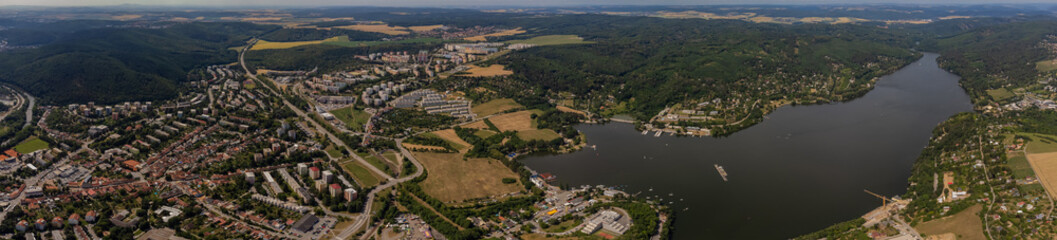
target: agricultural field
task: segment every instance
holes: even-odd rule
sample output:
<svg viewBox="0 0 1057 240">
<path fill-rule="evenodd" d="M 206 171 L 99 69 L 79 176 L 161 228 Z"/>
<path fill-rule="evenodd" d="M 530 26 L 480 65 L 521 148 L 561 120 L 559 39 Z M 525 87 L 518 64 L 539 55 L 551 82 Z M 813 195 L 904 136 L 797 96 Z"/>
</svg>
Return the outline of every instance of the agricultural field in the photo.
<svg viewBox="0 0 1057 240">
<path fill-rule="evenodd" d="M 341 108 L 330 111 L 336 118 L 344 123 L 348 128 L 353 129 L 362 129 L 369 119 L 370 115 L 363 111 L 355 109 L 350 106 L 350 107 Z"/>
<path fill-rule="evenodd" d="M 986 238 L 983 232 L 983 225 L 978 213 L 982 210 L 982 205 L 974 205 L 954 215 L 922 223 L 913 227 L 919 232 L 924 235 L 938 235 L 952 233 L 956 235 L 959 240 L 965 239 L 970 240 L 984 240 Z"/>
<path fill-rule="evenodd" d="M 368 32 L 374 32 L 386 34 L 391 35 L 400 35 L 409 34 L 408 28 L 404 27 L 396 26 L 392 26 L 385 24 L 358 24 L 354 25 L 349 25 L 333 27 L 335 28 L 352 30 Z"/>
<path fill-rule="evenodd" d="M 22 154 L 27 154 L 39 150 L 48 148 L 49 144 L 35 136 L 31 136 L 18 144 L 14 148 L 14 150 Z"/>
<path fill-rule="evenodd" d="M 527 39 L 515 40 L 510 40 L 505 43 L 511 44 L 515 44 L 519 43 L 526 44 L 532 44 L 540 46 L 556 45 L 571 44 L 589 44 L 595 42 L 588 41 L 584 41 L 583 38 L 576 35 L 545 35 Z"/>
<path fill-rule="evenodd" d="M 495 64 L 487 67 L 481 67 L 474 65 L 470 65 L 470 69 L 465 71 L 469 74 L 464 76 L 473 77 L 485 77 L 504 76 L 509 75 L 513 73 L 512 71 L 504 69 L 506 66 Z"/>
<path fill-rule="evenodd" d="M 1057 136 L 1043 134 L 1031 133 L 1018 133 L 1018 135 L 1024 135 L 1033 139 L 1026 143 L 1026 150 L 1029 154 L 1034 153 L 1044 153 L 1053 152 L 1057 151 Z"/>
<path fill-rule="evenodd" d="M 521 183 L 506 184 L 502 183 L 502 178 L 519 178 L 517 174 L 497 160 L 482 158 L 470 158 L 464 160 L 462 154 L 450 153 L 413 152 L 412 154 L 421 162 L 429 173 L 427 178 L 421 185 L 427 194 L 444 202 L 457 202 L 471 199 L 502 195 L 519 191 L 523 189 Z"/>
<path fill-rule="evenodd" d="M 525 33 L 526 32 L 525 30 L 521 30 L 521 28 L 516 28 L 518 29 L 513 29 L 500 32 L 482 35 L 464 38 L 464 40 L 471 41 L 476 41 L 478 42 L 487 41 L 487 37 L 511 36 L 513 35 Z"/>
<path fill-rule="evenodd" d="M 340 41 L 348 42 L 348 36 L 338 36 L 336 37 L 328 38 L 323 40 L 305 41 L 283 42 L 272 42 L 264 40 L 260 40 L 249 50 L 283 49 L 292 48 L 301 46 L 310 45 L 320 44 L 326 42 L 342 42 Z"/>
<path fill-rule="evenodd" d="M 1015 96 L 1015 94 L 1007 89 L 1003 88 L 999 88 L 997 89 L 991 89 L 986 91 L 989 96 L 994 100 L 999 101 L 1010 98 Z"/>
<path fill-rule="evenodd" d="M 523 130 L 518 132 L 517 135 L 520 138 L 524 140 L 540 140 L 549 141 L 554 139 L 558 139 L 562 136 L 550 129 L 535 129 L 533 130 Z"/>
<path fill-rule="evenodd" d="M 483 139 L 485 139 L 494 135 L 499 134 L 495 132 L 490 130 L 478 130 L 473 134 L 475 135 L 482 138 Z"/>
<path fill-rule="evenodd" d="M 482 117 L 509 110 L 524 107 L 513 100 L 508 98 L 494 100 L 481 104 L 476 105 L 472 107 L 471 111 L 481 117 Z"/>
<path fill-rule="evenodd" d="M 443 25 L 424 25 L 420 26 L 412 26 L 406 27 L 410 30 L 416 32 L 424 32 L 433 30 L 439 28 L 443 27 Z"/>
<path fill-rule="evenodd" d="M 377 185 L 380 181 L 379 178 L 372 173 L 364 166 L 363 166 L 356 161 L 350 159 L 340 165 L 347 172 L 360 184 L 365 188 Z"/>
<path fill-rule="evenodd" d="M 1047 189 L 1051 196 L 1057 198 L 1057 152 L 1049 152 L 1047 153 L 1036 153 L 1028 154 L 1027 158 L 1043 187 Z"/>
</svg>

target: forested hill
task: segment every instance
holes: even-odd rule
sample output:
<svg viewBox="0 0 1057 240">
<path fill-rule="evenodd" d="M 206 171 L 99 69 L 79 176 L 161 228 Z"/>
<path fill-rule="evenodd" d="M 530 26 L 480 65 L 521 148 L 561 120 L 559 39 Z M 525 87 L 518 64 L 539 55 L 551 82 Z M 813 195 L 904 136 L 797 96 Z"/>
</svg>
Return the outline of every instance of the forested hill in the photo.
<svg viewBox="0 0 1057 240">
<path fill-rule="evenodd" d="M 871 87 L 870 80 L 912 61 L 917 55 L 910 50 L 912 43 L 902 31 L 850 24 L 808 24 L 800 25 L 762 24 L 730 20 L 689 20 L 629 17 L 619 18 L 584 15 L 541 20 L 531 20 L 525 25 L 537 25 L 539 31 L 551 34 L 576 34 L 596 44 L 541 47 L 513 53 L 500 62 L 507 64 L 518 74 L 549 89 L 568 92 L 581 96 L 614 96 L 616 102 L 626 103 L 628 113 L 645 120 L 670 104 L 681 103 L 691 104 L 718 98 L 729 100 L 777 100 L 787 97 L 791 101 L 805 103 L 847 100 L 864 93 Z M 599 99 L 591 110 L 600 110 L 605 99 Z M 552 21 L 554 24 L 539 24 L 532 21 Z"/>
<path fill-rule="evenodd" d="M 1020 87 L 1042 80 L 1042 72 L 1036 67 L 1036 62 L 1053 58 L 1055 48 L 1051 45 L 1057 42 L 1053 36 L 1057 35 L 1057 21 L 1047 18 L 992 25 L 978 28 L 962 33 L 936 39 L 922 45 L 926 50 L 937 51 L 942 54 L 939 60 L 942 67 L 962 77 L 962 85 L 970 94 L 978 105 L 990 103 L 986 90 L 1007 87 Z"/>
<path fill-rule="evenodd" d="M 57 104 L 93 101 L 100 103 L 112 103 L 121 101 L 163 99 L 175 97 L 178 93 L 179 81 L 186 79 L 186 73 L 193 68 L 213 64 L 236 62 L 237 53 L 227 48 L 242 45 L 249 37 L 271 30 L 276 27 L 242 23 L 174 23 L 159 29 L 129 28 L 93 28 L 65 34 L 48 44 L 36 48 L 12 50 L 0 53 L 0 80 L 18 85 L 47 102 Z"/>
</svg>

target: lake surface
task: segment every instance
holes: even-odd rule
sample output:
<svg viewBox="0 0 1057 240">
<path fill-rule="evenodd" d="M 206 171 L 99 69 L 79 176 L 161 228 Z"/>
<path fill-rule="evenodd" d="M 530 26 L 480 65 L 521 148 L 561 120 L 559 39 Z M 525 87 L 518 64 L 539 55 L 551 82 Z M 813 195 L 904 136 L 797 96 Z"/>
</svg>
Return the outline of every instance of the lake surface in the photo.
<svg viewBox="0 0 1057 240">
<path fill-rule="evenodd" d="M 864 189 L 889 196 L 904 194 L 913 163 L 927 143 L 935 126 L 954 114 L 972 110 L 970 99 L 957 83 L 959 77 L 937 67 L 937 54 L 927 53 L 921 59 L 878 81 L 874 89 L 864 96 L 851 102 L 820 105 L 782 107 L 770 114 L 759 124 L 724 138 L 698 138 L 643 135 L 629 124 L 583 125 L 576 127 L 587 135 L 588 145 L 597 145 L 597 150 L 587 149 L 570 154 L 528 157 L 523 163 L 536 171 L 554 173 L 560 182 L 574 186 L 593 185 L 622 186 L 627 192 L 660 197 L 666 202 L 672 201 L 677 217 L 673 234 L 675 239 L 784 239 L 819 230 L 832 224 L 857 218 L 881 204 L 880 200 L 864 193 Z M 729 182 L 724 182 L 712 164 L 724 166 L 729 175 Z"/>
</svg>

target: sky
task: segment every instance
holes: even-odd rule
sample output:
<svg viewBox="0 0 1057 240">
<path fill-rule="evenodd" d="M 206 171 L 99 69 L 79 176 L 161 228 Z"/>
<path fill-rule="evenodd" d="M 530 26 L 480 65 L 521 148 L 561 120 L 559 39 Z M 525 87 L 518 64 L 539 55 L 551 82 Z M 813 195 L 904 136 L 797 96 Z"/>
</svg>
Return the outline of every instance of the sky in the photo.
<svg viewBox="0 0 1057 240">
<path fill-rule="evenodd" d="M 853 4 L 876 3 L 917 4 L 975 4 L 998 3 L 1057 3 L 1057 0 L 293 0 L 145 0 L 0 0 L 0 6 L 20 5 L 37 6 L 102 6 L 128 4 L 176 6 L 303 6 L 307 7 L 316 6 L 409 6 L 451 7 L 462 6 L 564 6 L 587 5 L 703 5 L 726 4 Z"/>
</svg>

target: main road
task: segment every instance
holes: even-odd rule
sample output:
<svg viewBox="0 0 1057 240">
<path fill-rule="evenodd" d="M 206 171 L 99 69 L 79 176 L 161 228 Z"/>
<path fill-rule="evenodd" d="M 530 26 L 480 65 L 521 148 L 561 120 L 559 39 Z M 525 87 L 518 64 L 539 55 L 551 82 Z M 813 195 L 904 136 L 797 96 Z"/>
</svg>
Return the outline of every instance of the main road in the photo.
<svg viewBox="0 0 1057 240">
<path fill-rule="evenodd" d="M 413 174 L 400 178 L 395 179 L 358 156 L 340 139 L 300 109 L 291 103 L 268 84 L 263 85 L 273 93 L 281 98 L 284 104 L 295 112 L 299 117 L 309 120 L 318 131 L 324 134 L 334 143 L 341 147 L 345 148 L 355 160 L 365 167 L 386 179 L 385 183 L 376 187 L 366 195 L 363 214 L 356 217 L 354 223 L 342 231 L 336 238 L 339 239 L 349 239 L 362 227 L 369 228 L 372 217 L 371 209 L 375 198 L 378 193 L 384 190 L 404 182 L 409 181 L 423 174 L 423 167 L 401 144 L 404 139 L 397 139 L 396 144 L 403 155 L 415 166 L 416 170 Z M 255 37 L 242 50 L 239 55 L 239 62 L 248 77 L 260 81 L 248 68 L 244 60 L 245 53 L 258 41 Z M 335 160 L 332 156 L 331 160 Z"/>
</svg>

